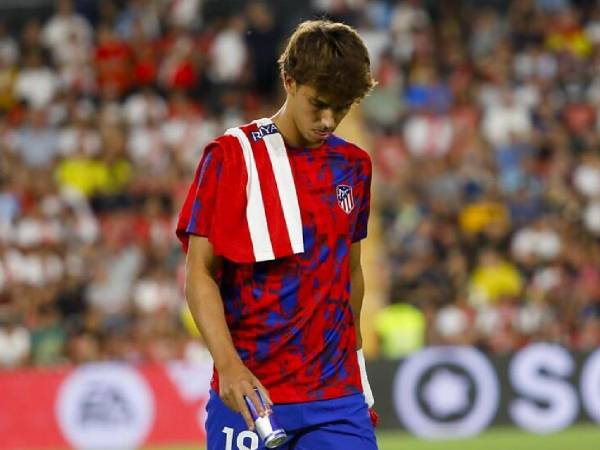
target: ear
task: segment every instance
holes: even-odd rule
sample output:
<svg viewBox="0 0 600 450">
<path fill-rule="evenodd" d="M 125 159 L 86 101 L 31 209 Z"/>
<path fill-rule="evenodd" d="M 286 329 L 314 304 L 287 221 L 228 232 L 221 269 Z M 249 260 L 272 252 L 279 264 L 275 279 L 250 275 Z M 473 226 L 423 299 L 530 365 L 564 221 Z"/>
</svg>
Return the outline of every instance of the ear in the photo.
<svg viewBox="0 0 600 450">
<path fill-rule="evenodd" d="M 282 71 L 281 75 L 284 87 L 285 90 L 288 95 L 292 96 L 296 94 L 297 87 L 297 83 L 296 82 L 290 75 L 285 72 Z"/>
</svg>

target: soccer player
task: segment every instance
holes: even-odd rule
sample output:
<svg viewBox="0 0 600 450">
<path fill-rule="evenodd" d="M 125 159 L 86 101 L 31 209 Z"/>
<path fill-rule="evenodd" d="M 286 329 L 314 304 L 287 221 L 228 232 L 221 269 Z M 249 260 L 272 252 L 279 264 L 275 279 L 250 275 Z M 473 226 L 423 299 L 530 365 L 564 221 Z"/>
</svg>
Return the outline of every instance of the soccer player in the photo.
<svg viewBox="0 0 600 450">
<path fill-rule="evenodd" d="M 186 251 L 186 295 L 190 310 L 213 357 L 215 367 L 207 410 L 207 450 L 263 449 L 244 399 L 247 395 L 259 411 L 264 411 L 253 388 L 259 388 L 273 406 L 274 415 L 290 439 L 279 448 L 287 450 L 372 450 L 377 448 L 369 407 L 373 404 L 361 349 L 360 314 L 364 288 L 360 257 L 360 241 L 366 237 L 370 203 L 371 163 L 368 153 L 332 134 L 353 104 L 361 100 L 374 86 L 368 53 L 356 30 L 344 24 L 319 20 L 303 22 L 293 33 L 279 61 L 286 101 L 275 115 L 230 130 L 210 143 L 204 152 L 179 217 L 177 233 Z"/>
</svg>

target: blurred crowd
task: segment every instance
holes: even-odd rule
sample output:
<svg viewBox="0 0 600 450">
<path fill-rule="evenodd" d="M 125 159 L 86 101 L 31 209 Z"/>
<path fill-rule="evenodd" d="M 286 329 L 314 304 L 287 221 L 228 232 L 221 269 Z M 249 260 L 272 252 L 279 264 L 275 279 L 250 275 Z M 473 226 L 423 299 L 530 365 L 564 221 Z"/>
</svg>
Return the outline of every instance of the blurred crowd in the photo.
<svg viewBox="0 0 600 450">
<path fill-rule="evenodd" d="M 204 145 L 227 128 L 272 113 L 282 97 L 275 62 L 290 25 L 319 13 L 355 25 L 368 45 L 378 87 L 361 105 L 362 117 L 373 135 L 372 155 L 376 172 L 373 214 L 380 218 L 389 302 L 374 319 L 382 356 L 399 357 L 425 344 L 470 344 L 495 353 L 511 352 L 533 340 L 555 341 L 575 350 L 591 350 L 600 344 L 600 9 L 594 1 L 545 0 L 428 2 L 415 0 L 320 0 L 293 3 L 295 16 L 281 19 L 274 2 L 240 1 L 211 15 L 202 0 L 141 0 L 90 2 L 60 0 L 49 18 L 32 17 L 19 26 L 0 22 L 0 366 L 41 365 L 102 360 L 161 361 L 174 358 L 205 359 L 206 351 L 193 335 L 182 294 L 184 258 L 173 233 L 177 213 Z"/>
<path fill-rule="evenodd" d="M 529 0 L 502 2 L 421 2 L 407 0 L 394 5 L 384 2 L 369 2 L 360 17 L 359 28 L 372 50 L 379 89 L 364 102 L 364 114 L 376 136 L 373 156 L 377 167 L 384 243 L 386 248 L 390 303 L 377 317 L 382 354 L 392 357 L 404 354 L 424 344 L 469 344 L 493 353 L 509 353 L 537 339 L 558 343 L 574 350 L 588 351 L 600 346 L 600 7 L 599 1 Z"/>
<path fill-rule="evenodd" d="M 261 2 L 248 2 L 234 14 L 217 13 L 207 20 L 200 0 L 145 0 L 86 2 L 59 1 L 51 16 L 43 20 L 34 15 L 18 26 L 0 22 L 0 366 L 61 364 L 110 359 L 159 361 L 177 358 L 206 358 L 206 352 L 193 335 L 182 294 L 183 256 L 174 235 L 176 217 L 205 144 L 227 128 L 259 117 L 265 108 L 271 111 L 279 93 L 276 63 L 281 37 L 271 9 Z"/>
</svg>

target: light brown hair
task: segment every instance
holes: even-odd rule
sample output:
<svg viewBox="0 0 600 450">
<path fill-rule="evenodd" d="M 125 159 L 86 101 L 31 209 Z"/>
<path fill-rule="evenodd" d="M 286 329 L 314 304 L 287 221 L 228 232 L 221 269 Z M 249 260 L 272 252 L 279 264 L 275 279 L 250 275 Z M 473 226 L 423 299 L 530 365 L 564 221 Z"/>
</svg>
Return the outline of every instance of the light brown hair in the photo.
<svg viewBox="0 0 600 450">
<path fill-rule="evenodd" d="M 313 87 L 321 94 L 328 96 L 341 104 L 359 101 L 370 92 L 376 83 L 371 74 L 370 67 L 370 60 L 367 49 L 357 32 L 351 26 L 326 20 L 310 20 L 300 24 L 290 37 L 287 46 L 278 60 L 281 71 L 292 77 L 297 83 Z"/>
</svg>

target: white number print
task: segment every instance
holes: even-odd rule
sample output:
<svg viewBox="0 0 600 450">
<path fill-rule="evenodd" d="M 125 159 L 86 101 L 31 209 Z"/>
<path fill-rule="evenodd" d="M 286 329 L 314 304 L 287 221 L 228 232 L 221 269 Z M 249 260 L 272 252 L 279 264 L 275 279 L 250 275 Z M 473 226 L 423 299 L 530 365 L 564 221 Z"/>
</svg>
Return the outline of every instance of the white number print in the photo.
<svg viewBox="0 0 600 450">
<path fill-rule="evenodd" d="M 237 450 L 257 450 L 259 443 L 258 435 L 256 433 L 246 430 L 244 430 L 237 435 L 236 443 L 237 445 Z M 222 431 L 226 436 L 225 450 L 234 450 L 233 447 L 234 429 L 229 427 L 224 427 Z"/>
</svg>

